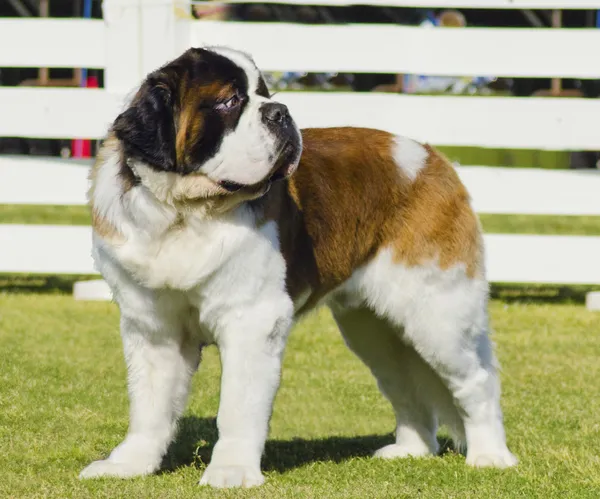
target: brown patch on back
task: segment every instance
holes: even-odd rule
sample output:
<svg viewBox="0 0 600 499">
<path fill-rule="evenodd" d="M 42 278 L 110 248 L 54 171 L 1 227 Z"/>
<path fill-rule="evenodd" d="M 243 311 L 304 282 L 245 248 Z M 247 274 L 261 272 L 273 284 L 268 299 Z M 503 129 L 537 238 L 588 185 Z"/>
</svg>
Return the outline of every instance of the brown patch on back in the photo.
<svg viewBox="0 0 600 499">
<path fill-rule="evenodd" d="M 356 268 L 370 259 L 395 231 L 396 219 L 394 215 L 402 206 L 406 199 L 409 185 L 401 176 L 390 154 L 393 136 L 381 131 L 353 128 L 303 129 L 303 152 L 298 169 L 285 185 L 277 186 L 266 197 L 265 216 L 278 221 L 282 251 L 288 264 L 288 289 L 294 298 L 309 287 L 313 292 L 312 303 L 347 279 Z"/>
<path fill-rule="evenodd" d="M 412 267 L 435 259 L 442 269 L 464 262 L 469 276 L 479 275 L 481 268 L 481 241 L 478 222 L 470 207 L 467 193 L 454 170 L 445 158 L 428 146 L 429 160 L 414 182 L 407 178 L 392 157 L 393 135 L 383 131 L 357 128 L 303 129 L 303 154 L 297 171 L 286 183 L 276 184 L 267 195 L 255 203 L 262 211 L 266 220 L 276 220 L 279 226 L 281 247 L 288 266 L 287 284 L 289 293 L 295 298 L 308 289 L 313 291 L 306 308 L 311 306 L 350 277 L 354 270 L 367 262 L 382 248 L 393 247 L 397 262 Z"/>
</svg>

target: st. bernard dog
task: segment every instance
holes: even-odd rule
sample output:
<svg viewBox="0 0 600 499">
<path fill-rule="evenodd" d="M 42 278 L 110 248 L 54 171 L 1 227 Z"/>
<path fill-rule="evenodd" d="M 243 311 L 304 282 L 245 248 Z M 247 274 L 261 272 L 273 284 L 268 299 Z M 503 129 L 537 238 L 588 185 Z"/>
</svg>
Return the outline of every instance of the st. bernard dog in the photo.
<svg viewBox="0 0 600 499">
<path fill-rule="evenodd" d="M 130 422 L 128 434 L 106 459 L 95 461 L 83 470 L 80 477 L 128 477 L 156 472 L 177 428 L 204 345 L 217 345 L 223 366 L 218 420 L 219 439 L 199 483 L 218 487 L 255 486 L 264 482 L 260 466 L 287 337 L 297 317 L 319 305 L 328 304 L 348 345 L 369 368 L 396 414 L 396 442 L 374 452 L 377 459 L 437 454 L 437 424 L 447 424 L 458 440 L 467 444 L 466 463 L 479 467 L 505 467 L 517 464 L 506 444 L 496 363 L 488 333 L 487 294 L 481 231 L 467 193 L 451 164 L 433 147 L 371 128 L 298 129 L 286 106 L 271 99 L 263 77 L 249 56 L 228 48 L 193 48 L 147 77 L 124 112 L 116 118 L 102 146 L 91 175 L 90 201 L 93 218 L 93 255 L 98 268 L 110 286 L 121 313 L 120 325 L 128 376 Z"/>
</svg>

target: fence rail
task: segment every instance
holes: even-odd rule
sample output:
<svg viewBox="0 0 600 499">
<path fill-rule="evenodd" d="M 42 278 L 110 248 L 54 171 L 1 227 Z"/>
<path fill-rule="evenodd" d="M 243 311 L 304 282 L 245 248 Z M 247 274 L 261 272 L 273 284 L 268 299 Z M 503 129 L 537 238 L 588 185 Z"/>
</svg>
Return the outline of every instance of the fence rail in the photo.
<svg viewBox="0 0 600 499">
<path fill-rule="evenodd" d="M 572 98 L 568 99 L 538 98 L 398 95 L 391 94 L 332 92 L 281 92 L 277 98 L 288 105 L 296 120 L 303 127 L 323 127 L 341 125 L 357 125 L 379 128 L 439 145 L 542 149 L 547 150 L 600 150 L 600 136 L 597 125 L 600 114 L 600 100 Z M 101 89 L 37 88 L 20 88 L 0 87 L 0 108 L 9 119 L 0 119 L 0 136 L 15 136 L 41 138 L 101 138 L 123 106 L 124 96 L 110 93 Z"/>
<path fill-rule="evenodd" d="M 518 77 L 600 78 L 600 65 L 594 63 L 594 54 L 600 51 L 600 30 L 592 29 L 469 28 L 459 29 L 424 29 L 420 27 L 373 24 L 324 25 L 317 26 L 283 23 L 191 21 L 188 28 L 191 45 L 215 44 L 242 47 L 252 55 L 263 71 L 327 71 L 387 73 L 407 72 L 436 75 L 486 75 Z M 29 19 L 0 19 L 0 46 L 12 48 L 0 52 L 0 67 L 77 67 L 104 68 L 107 64 L 106 46 L 103 42 L 111 27 L 99 20 Z M 45 42 L 32 44 L 30 40 L 38 38 Z"/>
<path fill-rule="evenodd" d="M 409 73 L 437 75 L 487 75 L 513 77 L 553 77 L 600 78 L 600 65 L 593 62 L 593 54 L 600 52 L 600 30 L 592 29 L 493 28 L 425 29 L 421 27 L 374 24 L 322 25 L 315 26 L 284 23 L 259 23 L 203 21 L 192 23 L 192 43 L 197 45 L 210 44 L 238 46 L 251 53 L 262 70 L 299 71 L 326 71 L 386 73 Z"/>
<path fill-rule="evenodd" d="M 514 29 L 470 28 L 449 30 L 382 25 L 354 25 L 314 26 L 274 23 L 197 22 L 184 13 L 191 3 L 177 0 L 104 0 L 104 20 L 0 19 L 0 67 L 84 67 L 105 69 L 105 89 L 0 87 L 0 136 L 40 138 L 100 138 L 122 107 L 126 98 L 146 74 L 192 45 L 228 44 L 249 51 L 263 70 L 363 72 L 457 75 L 600 78 L 600 66 L 593 58 L 600 50 L 600 29 Z M 277 98 L 288 104 L 301 127 L 351 125 L 377 127 L 439 145 L 560 150 L 600 150 L 597 122 L 600 115 L 600 100 L 535 98 L 430 96 L 315 92 L 281 92 Z M 480 213 L 572 215 L 600 215 L 600 172 L 539 171 L 528 169 L 458 167 L 459 174 L 472 194 L 474 208 Z M 491 281 L 512 282 L 600 283 L 600 266 L 591 265 L 600 253 L 600 237 L 590 237 L 486 234 L 488 272 Z M 90 227 L 19 225 L 0 225 L 0 272 L 92 273 Z M 13 156 L 0 158 L 0 204 L 84 205 L 89 162 Z M 600 0 L 361 0 L 359 4 L 417 7 L 561 9 L 600 9 Z M 354 0 L 276 0 L 287 4 L 352 5 Z"/>
<path fill-rule="evenodd" d="M 39 18 L 15 19 L 0 19 L 0 67 L 61 67 L 68 68 L 77 67 L 104 68 L 106 64 L 106 57 L 104 40 L 105 32 L 105 23 L 100 20 Z"/>
<path fill-rule="evenodd" d="M 474 208 L 478 213 L 491 214 L 507 214 L 577 216 L 600 216 L 600 171 L 578 171 L 546 170 L 531 168 L 510 168 L 475 166 L 457 166 L 456 170 L 469 191 Z M 69 160 L 19 156 L 0 156 L 0 204 L 50 205 L 79 206 L 87 204 L 88 175 L 92 160 Z M 48 189 L 57 182 L 61 182 L 59 189 Z"/>
<path fill-rule="evenodd" d="M 555 9 L 570 10 L 593 9 L 600 8 L 600 0 L 484 0 L 262 0 L 261 3 L 309 5 L 335 6 L 364 5 L 394 7 L 419 7 L 454 8 L 501 9 Z M 249 3 L 249 0 L 225 0 L 221 3 Z M 192 3 L 203 3 L 198 1 Z"/>
<path fill-rule="evenodd" d="M 484 239 L 486 247 L 486 268 L 489 280 L 495 282 L 594 284 L 600 283 L 600 266 L 590 265 L 600 253 L 600 237 L 532 235 L 485 234 Z M 0 272 L 54 274 L 97 274 L 91 256 L 91 228 L 82 226 L 0 225 L 0 245 L 2 252 L 0 263 Z"/>
<path fill-rule="evenodd" d="M 3 117 L 0 121 L 0 136 L 42 138 L 99 138 L 105 135 L 108 127 L 123 106 L 123 96 L 113 94 L 103 89 L 69 88 L 38 88 L 16 87 L 0 87 L 0 107 Z"/>
</svg>

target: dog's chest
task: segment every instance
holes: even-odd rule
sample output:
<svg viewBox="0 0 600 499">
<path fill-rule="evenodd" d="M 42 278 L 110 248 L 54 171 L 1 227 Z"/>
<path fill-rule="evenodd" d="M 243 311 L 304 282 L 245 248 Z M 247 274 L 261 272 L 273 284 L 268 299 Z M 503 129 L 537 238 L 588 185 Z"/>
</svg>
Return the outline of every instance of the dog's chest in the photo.
<svg viewBox="0 0 600 499">
<path fill-rule="evenodd" d="M 198 223 L 191 221 L 173 227 L 159 234 L 139 236 L 128 238 L 127 242 L 115 250 L 115 255 L 123 267 L 145 286 L 156 289 L 165 288 L 188 290 L 209 281 L 225 277 L 228 281 L 233 282 L 244 279 L 261 280 L 273 267 L 268 263 L 274 255 L 280 257 L 276 231 L 271 230 L 257 229 L 251 221 L 230 220 L 224 222 Z"/>
</svg>

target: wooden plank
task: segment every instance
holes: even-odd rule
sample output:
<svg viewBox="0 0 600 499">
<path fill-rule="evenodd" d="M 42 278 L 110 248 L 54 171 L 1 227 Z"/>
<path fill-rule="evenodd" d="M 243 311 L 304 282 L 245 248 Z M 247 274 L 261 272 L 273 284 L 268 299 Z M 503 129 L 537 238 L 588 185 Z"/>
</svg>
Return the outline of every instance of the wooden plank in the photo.
<svg viewBox="0 0 600 499">
<path fill-rule="evenodd" d="M 99 279 L 95 279 L 93 280 L 88 280 L 75 282 L 73 286 L 73 298 L 76 300 L 80 300 L 109 301 L 113 300 L 113 295 L 111 290 L 106 281 Z"/>
<path fill-rule="evenodd" d="M 479 213 L 502 214 L 550 215 L 583 215 L 600 216 L 600 171 L 553 170 L 468 166 L 460 166 L 456 169 L 470 193 L 474 209 Z M 88 186 L 88 173 L 91 162 L 22 156 L 0 157 L 0 204 L 57 205 L 85 205 Z"/>
<path fill-rule="evenodd" d="M 600 29 L 482 28 L 448 29 L 428 29 L 420 27 L 376 24 L 326 25 L 312 25 L 281 23 L 268 23 L 195 21 L 191 24 L 193 44 L 202 45 L 225 45 L 242 48 L 253 56 L 258 66 L 265 71 L 322 71 L 423 74 L 467 76 L 505 76 L 600 78 L 600 65 L 591 63 L 591 54 L 600 52 Z M 382 47 L 394 47 L 393 56 Z"/>
<path fill-rule="evenodd" d="M 575 99 L 445 96 L 424 96 L 369 93 L 343 93 L 281 92 L 276 99 L 288 104 L 293 116 L 301 127 L 363 126 L 383 129 L 437 145 L 540 149 L 551 150 L 600 150 L 600 136 L 597 132 L 597 118 L 600 114 L 600 99 Z M 104 136 L 109 126 L 123 107 L 123 97 L 112 95 L 100 89 L 0 88 L 0 136 L 48 138 L 99 138 Z"/>
<path fill-rule="evenodd" d="M 561 9 L 565 10 L 592 9 L 600 9 L 600 0 L 485 0 L 264 0 L 260 3 L 336 6 L 359 5 L 408 7 L 470 8 L 487 9 Z M 228 0 L 223 3 L 249 3 L 249 0 Z"/>
<path fill-rule="evenodd" d="M 305 5 L 328 5 L 332 6 L 361 5 L 411 7 L 467 8 L 488 9 L 555 9 L 572 10 L 600 8 L 600 0 L 266 0 L 260 3 L 294 4 Z M 173 0 L 143 0 L 143 8 L 161 7 L 167 4 L 171 4 Z M 140 0 L 117 0 L 119 6 L 133 6 L 138 7 Z M 254 3 L 250 0 L 217 0 L 218 3 Z M 179 3 L 193 3 L 200 4 L 203 0 L 179 0 Z M 113 3 L 115 0 L 104 0 L 104 5 Z"/>
<path fill-rule="evenodd" d="M 96 274 L 91 256 L 91 227 L 77 226 L 64 226 L 7 224 L 0 226 L 0 272 L 13 273 L 70 274 Z"/>
<path fill-rule="evenodd" d="M 536 283 L 545 284 L 600 284 L 600 267 L 597 263 L 600 252 L 600 237 L 586 236 L 554 236 L 485 234 L 487 274 L 490 282 Z"/>
<path fill-rule="evenodd" d="M 112 95 L 101 89 L 67 88 L 38 88 L 0 87 L 0 136 L 6 136 L 40 138 L 98 138 L 104 136 L 109 126 L 122 108 L 123 97 Z"/>
<path fill-rule="evenodd" d="M 35 157 L 27 156 L 0 156 L 0 204 L 55 205 L 87 205 L 88 178 L 91 161 L 67 160 L 56 158 Z"/>
<path fill-rule="evenodd" d="M 551 170 L 491 167 L 457 167 L 461 179 L 471 194 L 473 207 L 478 213 L 538 215 L 589 215 L 600 216 L 600 171 L 596 170 L 587 171 L 579 170 Z"/>
<path fill-rule="evenodd" d="M 593 264 L 600 253 L 600 237 L 582 236 L 553 236 L 485 234 L 486 264 L 489 280 L 495 282 L 549 283 L 562 284 L 600 284 L 600 266 Z M 23 225 L 0 225 L 0 272 L 18 273 L 71 274 L 96 274 L 91 257 L 91 227 Z"/>
<path fill-rule="evenodd" d="M 102 20 L 37 18 L 19 19 L 0 18 L 0 67 L 70 67 L 105 68 L 104 22 Z"/>
<path fill-rule="evenodd" d="M 328 93 L 282 92 L 275 98 L 289 105 L 293 117 L 303 127 L 358 126 L 378 128 L 437 145 L 476 146 L 495 148 L 523 148 L 549 150 L 600 150 L 600 136 L 595 125 L 600 114 L 600 99 L 521 98 L 396 95 L 371 93 Z"/>
</svg>

